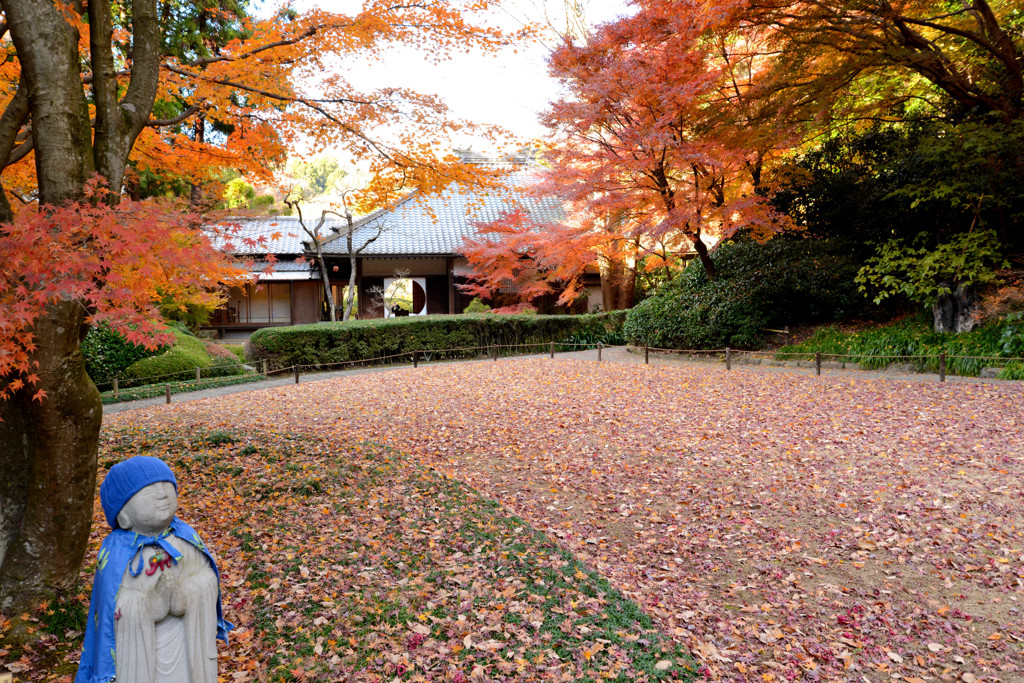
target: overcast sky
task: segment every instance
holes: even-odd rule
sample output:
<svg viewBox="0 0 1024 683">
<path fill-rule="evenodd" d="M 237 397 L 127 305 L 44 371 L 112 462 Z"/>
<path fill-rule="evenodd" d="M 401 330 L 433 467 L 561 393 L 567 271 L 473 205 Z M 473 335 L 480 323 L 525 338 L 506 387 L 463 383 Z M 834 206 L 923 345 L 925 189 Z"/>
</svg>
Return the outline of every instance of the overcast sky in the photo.
<svg viewBox="0 0 1024 683">
<path fill-rule="evenodd" d="M 347 77 L 354 87 L 369 89 L 383 84 L 413 88 L 421 92 L 439 95 L 449 106 L 453 116 L 479 123 L 501 125 L 522 138 L 533 139 L 544 135 L 545 130 L 537 121 L 538 116 L 559 93 L 558 83 L 547 75 L 546 59 L 548 48 L 540 44 L 530 44 L 493 53 L 459 54 L 439 65 L 428 64 L 411 52 L 396 51 L 393 58 L 382 64 L 368 64 L 358 61 L 348 66 Z M 524 21 L 543 21 L 544 0 L 507 0 L 505 7 L 493 18 L 497 25 L 507 28 L 519 28 Z M 628 11 L 625 0 L 585 0 L 587 20 L 593 24 L 609 21 Z M 315 4 L 329 11 L 353 12 L 354 0 L 300 0 L 296 6 L 302 10 Z M 561 0 L 548 0 L 549 12 L 554 18 L 562 4 Z M 454 141 L 458 145 L 481 149 L 481 142 L 468 139 Z"/>
</svg>

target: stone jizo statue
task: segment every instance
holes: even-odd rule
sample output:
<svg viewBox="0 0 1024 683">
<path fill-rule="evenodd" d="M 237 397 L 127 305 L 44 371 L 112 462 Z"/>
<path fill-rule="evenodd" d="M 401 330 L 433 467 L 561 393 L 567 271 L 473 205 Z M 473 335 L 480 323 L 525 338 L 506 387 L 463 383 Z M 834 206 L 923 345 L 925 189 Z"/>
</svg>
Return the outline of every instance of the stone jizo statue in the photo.
<svg viewBox="0 0 1024 683">
<path fill-rule="evenodd" d="M 99 489 L 106 518 L 112 529 L 99 551 L 82 657 L 75 683 L 217 683 L 217 637 L 225 641 L 232 625 L 223 619 L 216 564 L 197 533 L 174 515 L 177 509 L 177 481 L 171 469 L 159 459 L 141 455 L 114 465 Z"/>
</svg>

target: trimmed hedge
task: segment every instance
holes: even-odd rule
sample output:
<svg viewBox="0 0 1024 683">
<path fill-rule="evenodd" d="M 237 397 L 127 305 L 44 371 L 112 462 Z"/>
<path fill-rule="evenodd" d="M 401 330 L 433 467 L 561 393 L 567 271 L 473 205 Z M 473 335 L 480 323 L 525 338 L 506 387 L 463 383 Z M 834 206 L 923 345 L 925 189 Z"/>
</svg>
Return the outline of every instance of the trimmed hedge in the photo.
<svg viewBox="0 0 1024 683">
<path fill-rule="evenodd" d="M 127 368 L 122 376 L 143 384 L 148 379 L 154 382 L 165 382 L 172 379 L 194 377 L 196 368 L 202 369 L 206 377 L 236 375 L 245 372 L 241 362 L 231 353 L 213 359 L 208 352 L 204 342 L 193 335 L 173 326 L 171 330 L 176 338 L 174 345 L 163 353 L 138 361 Z"/>
<path fill-rule="evenodd" d="M 861 264 L 851 255 L 825 241 L 777 238 L 764 244 L 748 241 L 724 243 L 713 253 L 718 277 L 710 282 L 700 262 L 694 259 L 672 283 L 630 310 L 623 329 L 627 341 L 632 344 L 677 349 L 758 348 L 764 345 L 768 328 L 808 322 L 841 320 L 857 313 L 868 304 L 853 280 Z"/>
<path fill-rule="evenodd" d="M 116 377 L 120 377 L 127 368 L 138 361 L 166 351 L 168 347 L 164 346 L 153 350 L 129 342 L 120 334 L 105 324 L 90 328 L 83 341 L 81 347 L 87 372 L 93 381 L 98 384 L 110 382 Z"/>
<path fill-rule="evenodd" d="M 472 349 L 494 345 L 507 346 L 561 342 L 573 337 L 591 339 L 595 342 L 615 338 L 622 326 L 626 312 L 578 315 L 495 315 L 491 314 L 437 315 L 325 323 L 287 327 L 264 328 L 254 333 L 246 344 L 246 359 L 255 362 L 266 360 L 273 369 L 295 365 L 324 365 L 363 361 L 416 351 L 431 352 L 434 358 L 456 358 L 472 356 L 481 351 L 445 351 L 453 349 Z"/>
</svg>

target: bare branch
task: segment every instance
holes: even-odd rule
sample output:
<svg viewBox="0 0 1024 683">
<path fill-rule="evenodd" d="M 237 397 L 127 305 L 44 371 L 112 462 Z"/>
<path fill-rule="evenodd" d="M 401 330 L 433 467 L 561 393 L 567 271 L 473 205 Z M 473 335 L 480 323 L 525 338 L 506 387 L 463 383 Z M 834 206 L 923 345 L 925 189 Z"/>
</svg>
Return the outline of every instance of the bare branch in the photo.
<svg viewBox="0 0 1024 683">
<path fill-rule="evenodd" d="M 175 117 L 167 119 L 149 119 L 145 125 L 149 127 L 162 127 L 174 125 L 183 122 L 203 109 L 201 105 L 192 105 L 183 111 L 182 113 Z"/>
</svg>

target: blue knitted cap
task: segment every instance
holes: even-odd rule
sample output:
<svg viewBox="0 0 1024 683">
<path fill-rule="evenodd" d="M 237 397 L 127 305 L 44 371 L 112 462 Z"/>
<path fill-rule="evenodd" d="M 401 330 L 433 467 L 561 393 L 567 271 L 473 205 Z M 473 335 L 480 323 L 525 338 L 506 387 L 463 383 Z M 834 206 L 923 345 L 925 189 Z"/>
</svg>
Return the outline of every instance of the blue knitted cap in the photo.
<svg viewBox="0 0 1024 683">
<path fill-rule="evenodd" d="M 127 502 L 138 492 L 150 484 L 166 481 L 172 483 L 177 491 L 177 483 L 175 475 L 168 465 L 158 458 L 147 456 L 137 456 L 116 464 L 110 469 L 100 487 L 100 497 L 105 516 L 111 528 L 118 529 L 117 516 Z"/>
</svg>

